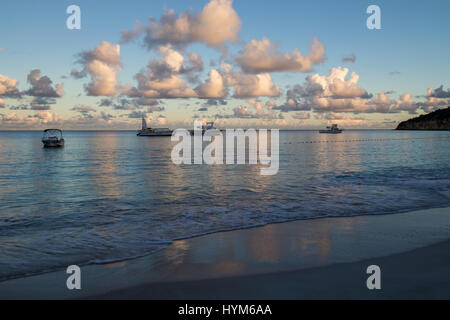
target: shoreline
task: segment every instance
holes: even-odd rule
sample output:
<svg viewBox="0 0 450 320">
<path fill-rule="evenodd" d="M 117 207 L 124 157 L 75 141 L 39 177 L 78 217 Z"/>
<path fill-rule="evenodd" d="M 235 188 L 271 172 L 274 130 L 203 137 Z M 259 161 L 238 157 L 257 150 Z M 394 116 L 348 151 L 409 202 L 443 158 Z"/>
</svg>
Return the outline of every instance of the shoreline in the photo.
<svg viewBox="0 0 450 320">
<path fill-rule="evenodd" d="M 218 234 L 262 228 L 271 225 L 280 225 L 302 221 L 342 218 L 354 218 L 366 216 L 386 216 L 431 210 L 448 209 L 450 212 L 450 207 L 443 206 L 445 207 L 420 208 L 416 208 L 412 210 L 407 209 L 395 212 L 380 213 L 374 214 L 359 214 L 344 216 L 327 216 L 302 218 L 285 221 L 277 221 L 261 224 L 220 230 L 196 234 L 171 240 L 167 245 L 168 247 L 175 242 L 189 240 Z M 110 265 L 120 263 L 126 263 L 133 260 L 144 259 L 168 248 L 164 247 L 151 252 L 137 255 L 132 257 L 114 258 L 103 260 L 93 260 L 79 264 L 80 267 Z M 37 272 L 13 276 L 0 279 L 0 283 L 8 281 L 26 278 L 40 276 L 50 273 L 58 272 L 62 270 L 62 267 L 56 267 Z"/>
<path fill-rule="evenodd" d="M 200 280 L 160 283 L 154 283 L 83 298 L 87 300 L 245 300 L 357 300 L 396 300 L 411 299 L 415 300 L 432 299 L 450 299 L 450 240 L 425 247 L 398 254 L 356 262 L 335 264 L 328 266 L 281 272 L 204 280 Z M 381 290 L 367 290 L 366 281 L 369 276 L 366 272 L 367 266 L 378 265 L 381 269 Z"/>
<path fill-rule="evenodd" d="M 298 298 L 321 297 L 313 293 L 323 291 L 322 298 L 333 297 L 332 292 L 327 293 L 324 286 L 331 277 L 346 278 L 341 274 L 345 268 L 354 274 L 356 269 L 361 268 L 361 263 L 377 259 L 388 265 L 402 260 L 415 261 L 439 259 L 439 252 L 450 252 L 450 208 L 436 208 L 405 213 L 302 220 L 273 224 L 247 229 L 228 231 L 175 241 L 166 248 L 144 257 L 107 264 L 82 266 L 82 291 L 68 291 L 65 286 L 67 275 L 64 270 L 0 282 L 0 299 L 80 299 L 91 298 L 114 299 L 118 298 L 157 299 L 195 299 L 203 297 L 201 292 L 209 292 L 204 298 L 256 298 L 254 290 L 260 282 L 277 289 L 269 290 L 264 297 L 274 299 L 285 297 Z M 298 278 L 310 288 L 297 287 L 294 294 L 279 288 L 278 282 L 288 284 Z M 447 274 L 440 272 L 427 276 L 450 278 L 450 261 L 446 264 Z M 308 274 L 324 279 L 315 283 L 304 278 Z M 413 250 L 421 250 L 418 258 L 407 256 Z M 360 273 L 366 280 L 367 276 L 364 270 Z M 449 293 L 450 289 L 443 292 L 444 296 Z M 226 284 L 234 282 L 235 287 Z M 221 286 L 213 290 L 215 284 Z M 436 263 L 429 268 L 437 267 Z M 347 279 L 350 284 L 352 279 Z"/>
</svg>

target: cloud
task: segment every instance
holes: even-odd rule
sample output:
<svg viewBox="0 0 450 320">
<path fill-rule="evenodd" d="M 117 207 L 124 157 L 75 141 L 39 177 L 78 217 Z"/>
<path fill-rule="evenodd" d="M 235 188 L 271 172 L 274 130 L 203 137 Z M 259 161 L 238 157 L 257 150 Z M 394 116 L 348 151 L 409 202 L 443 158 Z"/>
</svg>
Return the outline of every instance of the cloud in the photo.
<svg viewBox="0 0 450 320">
<path fill-rule="evenodd" d="M 47 124 L 50 123 L 59 123 L 61 122 L 61 118 L 59 116 L 56 112 L 42 111 L 40 111 L 34 116 L 39 119 L 41 123 Z"/>
<path fill-rule="evenodd" d="M 219 99 L 223 98 L 227 95 L 227 91 L 221 74 L 216 70 L 212 69 L 209 74 L 209 79 L 203 84 L 197 88 L 197 92 L 200 97 L 211 99 Z"/>
<path fill-rule="evenodd" d="M 241 28 L 241 21 L 238 15 L 232 6 L 233 0 L 211 0 L 200 13 L 185 12 L 177 14 L 172 10 L 167 10 L 160 19 L 160 21 L 150 18 L 150 25 L 145 27 L 142 23 L 136 22 L 134 30 L 126 30 L 122 32 L 122 41 L 127 42 L 132 40 L 144 32 L 145 34 L 144 42 L 148 49 L 152 49 L 164 45 L 170 44 L 178 48 L 182 48 L 191 43 L 203 43 L 212 47 L 219 47 L 226 42 L 237 42 L 239 33 Z"/>
<path fill-rule="evenodd" d="M 256 115 L 251 112 L 247 106 L 239 106 L 235 108 L 234 107 L 233 112 L 234 112 L 233 117 L 238 118 L 256 118 Z"/>
<path fill-rule="evenodd" d="M 305 120 L 310 119 L 311 116 L 310 113 L 304 112 L 297 112 L 296 114 L 292 115 L 292 118 L 299 120 Z"/>
<path fill-rule="evenodd" d="M 237 72 L 233 72 L 231 69 L 231 66 L 225 64 L 221 67 L 226 71 L 223 75 L 226 85 L 234 87 L 234 97 L 237 98 L 268 97 L 278 97 L 281 93 L 280 87 L 275 85 L 270 74 L 269 73 L 253 74 L 249 74 Z"/>
<path fill-rule="evenodd" d="M 159 103 L 159 101 L 155 99 L 143 97 L 142 97 L 135 99 L 135 101 L 138 106 L 157 106 Z"/>
<path fill-rule="evenodd" d="M 174 99 L 179 98 L 190 98 L 199 97 L 198 93 L 193 89 L 188 87 L 184 77 L 193 80 L 194 74 L 203 70 L 203 63 L 200 56 L 187 53 L 190 62 L 186 62 L 183 54 L 176 50 L 170 45 L 160 46 L 158 52 L 164 59 L 155 59 L 150 61 L 146 69 L 135 75 L 135 78 L 138 83 L 137 87 L 130 87 L 123 90 L 122 94 L 131 97 L 141 97 L 157 99 L 160 98 Z M 211 92 L 214 82 L 202 88 L 205 94 L 208 88 L 210 94 L 217 94 Z M 210 81 L 218 80 L 215 78 Z"/>
<path fill-rule="evenodd" d="M 0 74 L 0 97 L 10 97 L 15 98 L 20 97 L 20 93 L 18 89 L 17 90 L 18 81 L 16 80 Z"/>
<path fill-rule="evenodd" d="M 231 119 L 235 118 L 242 119 L 260 119 L 271 120 L 280 119 L 280 116 L 272 109 L 275 104 L 272 100 L 268 100 L 264 105 L 261 101 L 254 99 L 249 99 L 247 102 L 252 106 L 252 110 L 247 106 L 241 105 L 233 109 L 233 115 L 216 115 L 216 117 L 224 119 Z"/>
<path fill-rule="evenodd" d="M 72 69 L 70 74 L 73 78 L 77 79 L 81 79 L 87 76 L 87 74 L 83 71 L 79 71 L 75 69 Z"/>
<path fill-rule="evenodd" d="M 352 54 L 348 56 L 344 56 L 342 59 L 342 63 L 355 63 L 356 61 L 356 57 L 354 53 L 352 53 Z"/>
<path fill-rule="evenodd" d="M 91 82 L 86 85 L 85 88 L 89 96 L 111 96 L 118 93 L 117 76 L 121 69 L 120 45 L 116 44 L 111 44 L 103 40 L 101 44 L 91 51 L 82 52 L 80 55 L 80 60 L 78 61 L 83 67 L 83 71 L 72 70 L 71 75 L 77 78 L 81 78 L 88 74 L 91 78 Z"/>
<path fill-rule="evenodd" d="M 62 83 L 61 84 L 57 84 L 53 88 L 53 82 L 49 77 L 45 76 L 41 76 L 41 72 L 39 69 L 35 69 L 28 74 L 27 79 L 31 86 L 31 88 L 25 92 L 25 94 L 36 97 L 51 98 L 58 98 L 63 96 L 63 91 L 64 87 Z"/>
<path fill-rule="evenodd" d="M 227 101 L 223 99 L 208 99 L 206 103 L 207 106 L 217 106 L 221 105 L 223 106 L 227 105 Z"/>
<path fill-rule="evenodd" d="M 117 102 L 112 105 L 115 110 L 134 110 L 138 108 L 139 106 L 136 101 L 137 100 L 130 99 L 126 99 L 122 98 L 124 99 L 119 99 Z"/>
<path fill-rule="evenodd" d="M 392 112 L 397 112 L 406 111 L 411 114 L 415 114 L 418 106 L 417 106 L 416 102 L 412 99 L 412 97 L 410 93 L 406 93 L 401 96 L 399 100 L 397 100 L 393 108 Z"/>
<path fill-rule="evenodd" d="M 445 107 L 450 105 L 450 90 L 447 91 L 443 90 L 443 86 L 433 90 L 432 88 L 428 88 L 426 97 L 426 101 L 422 102 L 418 102 L 417 105 L 419 107 L 425 112 L 431 112 L 436 110 L 442 107 Z"/>
<path fill-rule="evenodd" d="M 142 118 L 142 117 L 146 118 L 147 114 L 144 112 L 138 111 L 134 111 L 129 114 L 128 113 L 128 118 L 135 119 Z"/>
<path fill-rule="evenodd" d="M 379 93 L 377 97 L 372 99 L 370 103 L 374 105 L 373 112 L 382 113 L 387 113 L 391 112 L 391 107 L 395 102 L 396 104 L 395 100 L 392 100 L 387 97 L 387 93 L 383 91 Z"/>
<path fill-rule="evenodd" d="M 17 106 L 12 106 L 8 109 L 13 110 L 27 110 L 29 109 L 28 106 L 24 105 L 21 105 Z"/>
<path fill-rule="evenodd" d="M 48 110 L 52 109 L 50 105 L 56 104 L 56 99 L 54 98 L 43 97 L 37 96 L 38 97 L 34 97 L 30 104 L 31 108 L 29 109 L 33 110 L 37 110 L 40 111 Z"/>
<path fill-rule="evenodd" d="M 96 112 L 96 110 L 90 106 L 86 106 L 82 105 L 84 106 L 76 106 L 71 109 L 73 111 L 79 112 L 80 114 L 85 115 L 86 115 L 92 112 Z"/>
<path fill-rule="evenodd" d="M 331 112 L 329 113 L 318 114 L 314 117 L 318 120 L 326 120 L 328 124 L 339 124 L 340 127 L 367 128 L 371 126 L 364 117 L 347 114 L 345 113 L 339 113 Z"/>
<path fill-rule="evenodd" d="M 111 120 L 112 119 L 116 117 L 110 114 L 108 114 L 102 111 L 100 115 L 100 118 L 105 121 L 110 122 Z"/>
<path fill-rule="evenodd" d="M 318 73 L 307 78 L 309 85 L 320 85 L 323 91 L 323 95 L 328 97 L 345 98 L 360 98 L 368 96 L 367 91 L 363 89 L 358 87 L 359 76 L 353 71 L 347 79 L 349 68 L 343 68 L 339 67 L 331 69 L 328 76 L 320 76 Z"/>
<path fill-rule="evenodd" d="M 376 104 L 368 102 L 373 96 L 366 91 L 358 86 L 359 76 L 353 72 L 349 75 L 349 69 L 340 67 L 331 69 L 328 75 L 323 75 L 315 74 L 307 77 L 304 86 L 297 85 L 288 90 L 286 97 L 287 99 L 285 104 L 274 108 L 283 112 L 298 111 L 304 111 L 313 110 L 317 112 L 327 112 L 331 111 L 360 113 L 363 112 L 376 112 Z M 381 107 L 383 100 L 376 100 Z"/>
<path fill-rule="evenodd" d="M 251 73 L 282 72 L 311 72 L 314 65 L 321 63 L 325 60 L 325 46 L 315 37 L 310 47 L 310 52 L 303 56 L 297 48 L 292 52 L 281 53 L 277 50 L 276 45 L 272 43 L 266 38 L 262 40 L 253 40 L 245 46 L 244 50 L 240 51 L 240 56 L 236 58 L 236 60 L 244 72 Z"/>
<path fill-rule="evenodd" d="M 428 93 L 429 98 L 430 97 L 437 98 L 450 98 L 450 89 L 444 90 L 442 84 L 439 88 L 435 89 Z"/>
<path fill-rule="evenodd" d="M 113 99 L 111 98 L 103 98 L 105 99 L 101 99 L 100 103 L 99 101 L 99 106 L 103 107 L 107 107 L 112 106 L 113 102 Z"/>
<path fill-rule="evenodd" d="M 31 110 L 40 111 L 46 111 L 51 109 L 51 106 L 47 105 L 32 105 L 31 108 Z"/>
</svg>

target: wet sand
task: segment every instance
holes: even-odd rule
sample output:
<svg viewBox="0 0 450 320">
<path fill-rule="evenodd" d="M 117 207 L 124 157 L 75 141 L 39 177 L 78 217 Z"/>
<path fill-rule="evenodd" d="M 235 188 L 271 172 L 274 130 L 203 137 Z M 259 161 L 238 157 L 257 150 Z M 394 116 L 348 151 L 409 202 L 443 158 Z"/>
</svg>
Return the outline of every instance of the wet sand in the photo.
<svg viewBox="0 0 450 320">
<path fill-rule="evenodd" d="M 0 282 L 0 298 L 5 299 L 235 299 L 361 299 L 450 298 L 450 207 L 390 215 L 330 218 L 289 222 L 250 229 L 218 233 L 190 239 L 175 241 L 165 249 L 142 258 L 102 265 L 82 266 L 82 290 L 69 291 L 66 287 L 67 275 L 64 270 Z M 382 290 L 372 292 L 366 288 L 367 267 L 374 264 L 380 266 Z"/>
<path fill-rule="evenodd" d="M 325 267 L 321 267 L 289 272 L 283 272 L 259 275 L 195 281 L 147 284 L 94 297 L 91 299 L 199 299 L 245 300 L 312 299 L 450 299 L 450 241 L 400 254 L 385 257 L 366 260 L 360 262 L 336 264 Z M 381 290 L 368 290 L 366 285 L 367 277 L 366 270 L 369 265 L 378 265 L 381 269 Z"/>
</svg>

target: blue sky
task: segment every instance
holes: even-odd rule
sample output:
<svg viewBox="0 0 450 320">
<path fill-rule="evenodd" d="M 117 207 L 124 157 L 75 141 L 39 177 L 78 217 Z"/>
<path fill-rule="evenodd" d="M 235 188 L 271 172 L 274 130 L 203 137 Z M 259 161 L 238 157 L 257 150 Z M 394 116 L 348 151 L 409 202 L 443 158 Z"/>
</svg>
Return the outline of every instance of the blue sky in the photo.
<svg viewBox="0 0 450 320">
<path fill-rule="evenodd" d="M 57 97 L 48 110 L 39 112 L 56 113 L 59 119 L 46 116 L 34 117 L 36 110 L 13 110 L 16 105 L 30 105 L 35 96 L 24 96 L 20 99 L 0 95 L 3 102 L 1 128 L 20 128 L 27 125 L 40 127 L 55 122 L 64 127 L 91 126 L 106 128 L 132 128 L 137 119 L 126 117 L 133 111 L 143 113 L 153 122 L 178 126 L 192 121 L 194 116 L 220 121 L 225 126 L 276 126 L 294 128 L 311 128 L 320 127 L 330 121 L 340 122 L 349 127 L 378 127 L 393 126 L 382 122 L 397 121 L 409 118 L 415 112 L 422 113 L 426 108 L 420 108 L 420 102 L 427 101 L 427 88 L 437 89 L 442 85 L 445 91 L 449 86 L 450 63 L 448 58 L 450 22 L 446 16 L 450 10 L 449 1 L 297 1 L 289 0 L 268 1 L 234 0 L 232 6 L 242 24 L 236 41 L 225 41 L 223 45 L 229 50 L 226 58 L 221 50 L 202 41 L 192 42 L 182 48 L 172 48 L 183 54 L 187 63 L 187 53 L 197 53 L 203 60 L 203 71 L 198 73 L 198 83 L 188 84 L 194 89 L 207 81 L 210 70 L 215 69 L 224 76 L 219 64 L 226 62 L 233 66 L 233 71 L 245 73 L 235 59 L 250 41 L 266 38 L 283 54 L 298 48 L 303 56 L 308 53 L 311 41 L 315 36 L 324 47 L 326 59 L 314 65 L 310 72 L 287 72 L 275 70 L 269 72 L 274 85 L 280 87 L 280 94 L 269 96 L 233 97 L 233 85 L 228 86 L 228 94 L 221 98 L 227 105 L 207 106 L 208 111 L 197 111 L 206 104 L 207 98 L 169 99 L 162 96 L 156 98 L 161 111 L 149 111 L 147 106 L 138 106 L 133 110 L 117 110 L 98 106 L 100 100 L 107 98 L 115 101 L 132 98 L 119 89 L 113 96 L 88 95 L 85 87 L 92 79 L 89 74 L 83 79 L 75 79 L 69 75 L 72 69 L 82 70 L 85 65 L 77 64 L 79 53 L 94 50 L 104 41 L 110 44 L 120 44 L 121 71 L 117 73 L 117 85 L 138 86 L 133 76 L 146 69 L 150 60 L 162 59 L 157 47 L 149 50 L 143 46 L 143 35 L 128 43 L 120 43 L 121 31 L 132 28 L 137 19 L 147 25 L 149 16 L 159 19 L 166 9 L 173 9 L 176 14 L 187 11 L 194 17 L 201 12 L 209 0 L 182 1 L 168 0 L 146 1 L 44 1 L 37 3 L 30 1 L 5 2 L 0 13 L 0 75 L 19 81 L 16 88 L 23 92 L 30 88 L 27 77 L 31 70 L 39 69 L 42 76 L 48 76 L 55 84 L 64 83 L 64 95 Z M 296 100 L 298 107 L 290 112 L 274 112 L 287 102 L 286 91 L 296 85 L 306 86 L 305 79 L 312 75 L 327 76 L 332 68 L 347 68 L 359 76 L 358 87 L 375 97 L 381 92 L 391 92 L 392 109 L 401 96 L 408 93 L 418 106 L 414 112 L 412 106 L 402 107 L 401 102 L 395 112 L 363 112 L 352 108 L 330 109 L 316 107 L 313 100 Z M 66 9 L 71 3 L 81 7 L 82 30 L 67 30 L 65 23 L 67 18 Z M 381 8 L 382 30 L 367 30 L 366 25 L 366 8 L 374 3 Z M 91 106 L 90 118 L 85 117 L 87 113 L 71 110 L 76 106 Z M 426 110 L 441 107 L 448 101 L 441 100 L 433 107 L 431 98 Z M 355 55 L 355 63 L 342 63 L 342 57 Z M 101 123 L 100 112 L 111 115 L 108 121 Z M 260 102 L 266 110 L 258 112 L 255 101 Z M 249 112 L 244 114 L 233 110 L 238 107 Z M 268 105 L 276 107 L 270 112 Z"/>
</svg>

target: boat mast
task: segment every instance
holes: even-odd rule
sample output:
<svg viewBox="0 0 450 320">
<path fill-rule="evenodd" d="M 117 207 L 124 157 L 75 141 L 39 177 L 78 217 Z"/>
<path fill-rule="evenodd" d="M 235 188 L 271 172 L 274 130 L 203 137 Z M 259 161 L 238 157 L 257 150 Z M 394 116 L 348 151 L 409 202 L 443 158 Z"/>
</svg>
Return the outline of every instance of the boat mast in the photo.
<svg viewBox="0 0 450 320">
<path fill-rule="evenodd" d="M 146 121 L 144 116 L 142 116 L 142 130 L 146 130 L 147 128 L 147 126 Z"/>
</svg>

